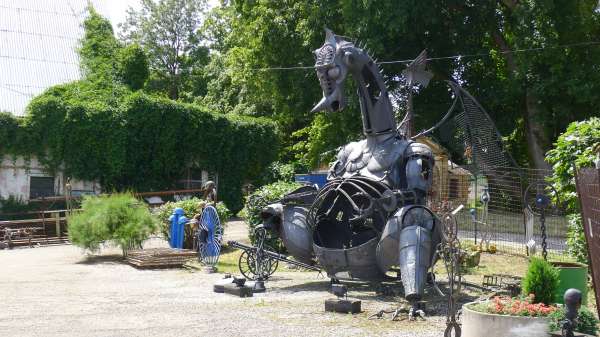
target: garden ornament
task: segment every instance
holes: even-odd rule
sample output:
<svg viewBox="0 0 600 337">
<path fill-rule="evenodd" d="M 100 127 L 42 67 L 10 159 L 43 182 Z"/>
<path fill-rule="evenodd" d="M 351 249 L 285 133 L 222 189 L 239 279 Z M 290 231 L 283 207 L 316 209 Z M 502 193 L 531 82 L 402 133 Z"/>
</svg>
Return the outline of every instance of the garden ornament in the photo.
<svg viewBox="0 0 600 337">
<path fill-rule="evenodd" d="M 188 223 L 188 219 L 184 216 L 184 210 L 181 208 L 175 208 L 172 214 L 169 219 L 171 224 L 170 229 L 170 245 L 172 248 L 176 248 L 183 249 L 184 233 L 184 226 Z"/>
<path fill-rule="evenodd" d="M 196 233 L 196 239 L 198 243 L 198 253 L 199 261 L 204 265 L 207 272 L 214 272 L 220 255 L 223 229 L 218 216 L 217 210 L 212 206 L 206 206 L 203 211 L 198 225 L 198 229 Z"/>
<path fill-rule="evenodd" d="M 364 49 L 326 29 L 325 43 L 315 51 L 317 76 L 324 94 L 312 111 L 339 112 L 347 105 L 343 86 L 350 74 L 357 85 L 365 139 L 342 146 L 328 173 L 328 182 L 319 190 L 309 187 L 303 187 L 285 196 L 282 201 L 265 208 L 261 215 L 270 228 L 279 235 L 288 252 L 297 260 L 309 264 L 315 259 L 335 284 L 340 279 L 380 280 L 386 278 L 386 273 L 395 267 L 400 271 L 405 297 L 411 304 L 410 318 L 423 313 L 422 299 L 429 271 L 436 259 L 435 249 L 443 239 L 442 230 L 439 219 L 425 206 L 427 194 L 432 184 L 434 159 L 431 150 L 425 145 L 414 141 L 398 131 L 392 106 L 384 80 L 377 64 Z"/>
<path fill-rule="evenodd" d="M 216 186 L 215 182 L 211 181 L 207 181 L 203 186 L 202 189 L 204 190 L 203 193 L 203 199 L 211 203 L 216 203 L 217 199 L 216 198 Z"/>
<path fill-rule="evenodd" d="M 470 212 L 472 220 L 475 226 L 475 244 L 477 244 L 477 229 L 479 224 L 481 230 L 481 240 L 479 246 L 481 250 L 484 244 L 487 250 L 490 246 L 491 234 L 491 228 L 488 222 L 488 209 L 489 203 L 491 199 L 488 187 L 484 187 L 480 199 L 482 206 L 481 213 L 478 220 L 477 213 L 476 209 L 471 209 Z"/>
<path fill-rule="evenodd" d="M 547 259 L 547 237 L 546 218 L 546 214 L 551 211 L 556 209 L 559 204 L 558 193 L 551 184 L 544 182 L 537 182 L 529 185 L 524 192 L 524 202 L 528 211 L 532 214 L 539 215 L 540 219 L 541 244 L 542 250 L 542 255 L 545 261 Z"/>
<path fill-rule="evenodd" d="M 571 288 L 566 291 L 564 295 L 564 301 L 566 308 L 565 320 L 562 323 L 562 337 L 574 337 L 574 329 L 576 328 L 577 322 L 578 310 L 580 309 L 582 302 L 582 293 L 577 289 Z"/>
</svg>

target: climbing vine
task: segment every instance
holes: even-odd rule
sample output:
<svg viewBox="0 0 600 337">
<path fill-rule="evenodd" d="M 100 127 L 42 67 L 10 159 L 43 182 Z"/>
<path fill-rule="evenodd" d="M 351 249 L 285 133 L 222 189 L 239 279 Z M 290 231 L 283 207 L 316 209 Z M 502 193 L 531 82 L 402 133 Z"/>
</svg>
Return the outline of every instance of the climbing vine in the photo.
<svg viewBox="0 0 600 337">
<path fill-rule="evenodd" d="M 145 191 L 173 188 L 176 181 L 182 178 L 188 166 L 219 173 L 219 197 L 234 211 L 242 208 L 241 188 L 244 183 L 259 178 L 262 172 L 276 157 L 278 149 L 278 137 L 274 123 L 264 119 L 214 114 L 197 105 L 185 104 L 139 92 L 132 92 L 123 87 L 111 88 L 103 92 L 89 93 L 88 83 L 80 82 L 52 88 L 33 100 L 28 107 L 28 114 L 22 122 L 6 114 L 0 114 L 0 155 L 29 152 L 37 157 L 50 173 L 62 168 L 66 175 L 79 179 L 99 181 L 106 190 L 121 190 L 130 189 Z M 19 133 L 28 137 L 18 137 Z"/>
</svg>

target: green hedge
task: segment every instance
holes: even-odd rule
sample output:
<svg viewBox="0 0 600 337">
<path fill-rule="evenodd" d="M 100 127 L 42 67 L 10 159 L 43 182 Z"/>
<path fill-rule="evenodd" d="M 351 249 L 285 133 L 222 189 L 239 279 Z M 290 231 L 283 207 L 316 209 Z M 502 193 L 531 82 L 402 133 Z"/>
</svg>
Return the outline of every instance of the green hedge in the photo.
<svg viewBox="0 0 600 337">
<path fill-rule="evenodd" d="M 140 91 L 133 93 L 124 84 L 102 88 L 85 80 L 51 88 L 29 104 L 27 117 L 21 122 L 5 114 L 0 114 L 0 154 L 35 154 L 50 173 L 62 167 L 66 175 L 79 179 L 99 181 L 105 190 L 127 190 L 146 191 L 170 189 L 184 174 L 186 167 L 190 165 L 219 174 L 219 198 L 224 201 L 233 212 L 239 211 L 243 205 L 241 187 L 246 182 L 258 179 L 265 168 L 275 159 L 278 152 L 279 137 L 274 123 L 266 119 L 216 114 L 196 105 L 186 104 L 146 94 Z"/>
</svg>

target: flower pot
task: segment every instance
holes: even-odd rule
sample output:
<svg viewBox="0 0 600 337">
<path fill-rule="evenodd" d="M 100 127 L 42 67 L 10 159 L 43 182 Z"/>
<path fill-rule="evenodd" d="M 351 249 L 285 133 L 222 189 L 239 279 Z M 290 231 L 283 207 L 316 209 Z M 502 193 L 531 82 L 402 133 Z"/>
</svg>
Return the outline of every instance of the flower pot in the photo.
<svg viewBox="0 0 600 337">
<path fill-rule="evenodd" d="M 462 333 L 461 337 L 515 337 L 519 336 L 538 337 L 547 337 L 549 334 L 549 320 L 544 317 L 535 317 L 513 316 L 484 313 L 475 311 L 470 308 L 475 302 L 464 304 L 462 310 Z"/>
<path fill-rule="evenodd" d="M 582 293 L 583 304 L 587 304 L 587 290 L 588 266 L 580 263 L 562 262 L 550 262 L 554 267 L 558 269 L 559 273 L 559 285 L 555 294 L 555 302 L 563 304 L 564 302 L 563 296 L 566 290 L 570 288 L 574 288 L 580 290 Z"/>
</svg>

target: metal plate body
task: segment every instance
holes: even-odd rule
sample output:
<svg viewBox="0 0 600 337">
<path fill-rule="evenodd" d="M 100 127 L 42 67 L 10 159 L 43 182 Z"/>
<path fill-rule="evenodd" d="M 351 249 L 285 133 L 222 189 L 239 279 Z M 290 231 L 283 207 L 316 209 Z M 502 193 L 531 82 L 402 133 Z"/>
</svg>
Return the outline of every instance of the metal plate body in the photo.
<svg viewBox="0 0 600 337">
<path fill-rule="evenodd" d="M 600 169 L 586 168 L 577 172 L 576 176 L 577 190 L 581 203 L 582 208 L 581 213 L 586 240 L 588 244 L 588 250 L 592 275 L 593 283 L 595 291 L 596 302 L 600 304 Z M 600 316 L 600 307 L 597 312 Z"/>
</svg>

